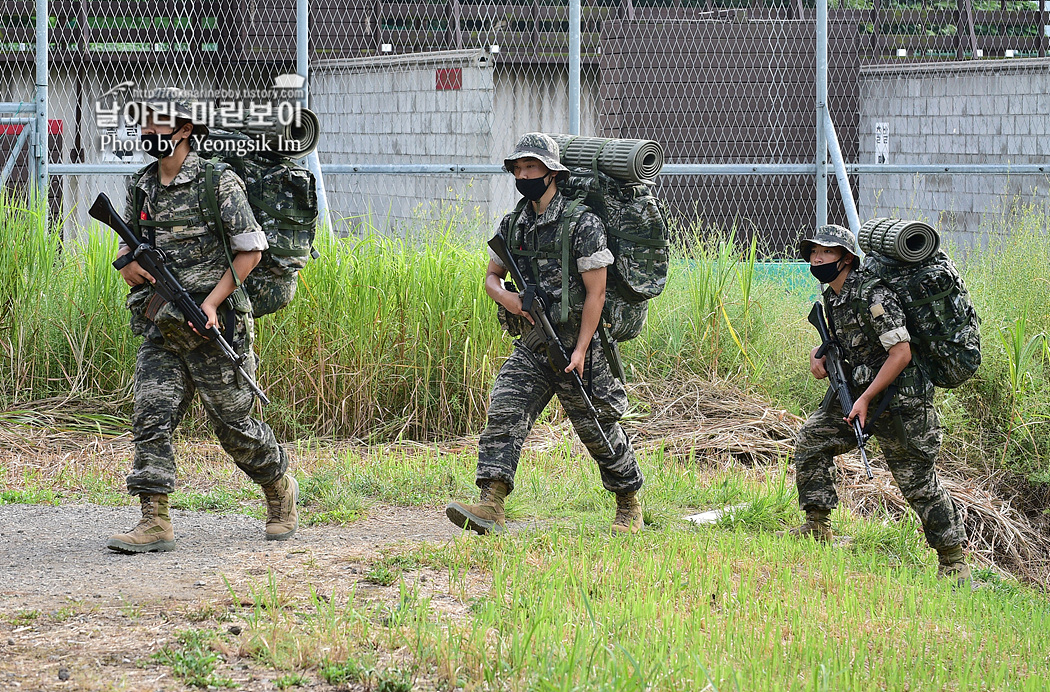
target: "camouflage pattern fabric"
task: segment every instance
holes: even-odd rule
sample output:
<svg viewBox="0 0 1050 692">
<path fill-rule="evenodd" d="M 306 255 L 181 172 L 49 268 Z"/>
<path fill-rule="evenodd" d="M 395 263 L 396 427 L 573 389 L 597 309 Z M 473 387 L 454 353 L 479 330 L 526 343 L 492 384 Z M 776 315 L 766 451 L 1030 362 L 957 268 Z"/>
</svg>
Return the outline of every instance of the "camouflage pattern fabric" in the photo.
<svg viewBox="0 0 1050 692">
<path fill-rule="evenodd" d="M 560 149 L 556 141 L 547 134 L 539 132 L 531 132 L 521 136 L 515 146 L 514 150 L 504 161 L 504 170 L 513 173 L 513 161 L 523 158 L 534 158 L 542 162 L 550 171 L 555 172 L 557 179 L 561 179 L 568 174 L 568 168 L 560 162 Z"/>
<path fill-rule="evenodd" d="M 172 260 L 171 267 L 177 279 L 191 293 L 208 292 L 216 285 L 228 268 L 228 260 L 221 240 L 211 230 L 201 211 L 198 176 L 204 163 L 196 152 L 190 151 L 171 185 L 160 185 L 157 163 L 148 166 L 129 185 L 125 209 L 129 217 L 137 207 L 136 194 L 142 195 L 143 202 L 141 218 L 126 218 L 127 222 L 148 240 L 154 232 L 158 248 L 166 252 Z M 245 185 L 233 171 L 226 169 L 219 176 L 218 200 L 223 229 L 231 252 L 267 250 L 266 237 L 254 216 L 246 195 Z"/>
<path fill-rule="evenodd" d="M 506 215 L 501 222 L 499 231 L 508 239 L 508 245 L 525 277 L 534 281 L 550 297 L 549 314 L 553 324 L 558 322 L 562 297 L 562 277 L 560 236 L 562 216 L 566 206 L 566 198 L 558 191 L 542 215 L 537 216 L 531 204 L 526 204 L 520 213 L 520 219 L 516 219 L 514 213 Z M 614 259 L 607 246 L 604 226 L 595 214 L 584 212 L 572 233 L 570 259 L 581 272 L 609 266 Z M 586 291 L 578 272 L 569 268 L 570 309 L 568 322 L 555 325 L 562 343 L 574 343 L 579 330 Z M 498 307 L 499 322 L 513 335 L 522 334 L 528 324 L 522 317 L 508 315 L 503 308 Z M 516 254 L 521 250 L 549 255 L 533 258 Z M 490 249 L 489 258 L 498 265 L 504 266 Z"/>
<path fill-rule="evenodd" d="M 936 548 L 966 543 L 961 512 L 940 483 L 935 470 L 941 439 L 939 420 L 933 404 L 933 386 L 913 362 L 896 379 L 898 390 L 886 413 L 867 426 L 879 442 L 889 467 L 903 495 L 920 518 L 928 544 Z M 842 345 L 848 362 L 852 365 L 852 394 L 857 397 L 868 387 L 887 358 L 887 350 L 898 342 L 910 340 L 901 306 L 894 293 L 880 283 L 860 282 L 858 272 L 851 270 L 838 296 L 830 288 L 824 293 L 834 335 Z M 855 435 L 836 402 L 827 411 L 819 410 L 809 417 L 799 433 L 794 453 L 799 501 L 803 509 L 832 509 L 839 503 L 835 487 L 833 457 L 856 448 Z M 879 396 L 868 410 L 873 416 L 879 402 Z M 874 342 L 864 333 L 878 334 L 880 341 Z M 862 311 L 855 309 L 859 305 L 868 306 Z"/>
<path fill-rule="evenodd" d="M 172 436 L 187 410 L 195 392 L 199 393 L 210 423 L 222 447 L 254 482 L 263 485 L 277 481 L 287 469 L 288 461 L 285 451 L 279 446 L 271 429 L 264 423 L 250 417 L 255 395 L 236 374 L 233 366 L 213 343 L 181 355 L 146 340 L 142 343 L 137 354 L 134 385 L 134 408 L 132 421 L 135 449 L 133 470 L 126 479 L 129 494 L 170 494 L 175 488 L 176 469 Z M 243 368 L 254 378 L 256 358 L 252 357 Z M 247 337 L 243 326 L 239 326 L 239 343 Z"/>
<path fill-rule="evenodd" d="M 274 481 L 283 473 L 288 461 L 269 427 L 249 417 L 254 395 L 217 347 L 195 334 L 175 307 L 160 300 L 149 284 L 133 288 L 127 299 L 133 333 L 146 337 L 137 355 L 132 426 L 136 447 L 134 469 L 127 481 L 130 493 L 169 493 L 174 487 L 175 465 L 171 437 L 195 392 L 199 392 L 218 439 L 240 468 L 260 484 Z M 156 246 L 168 255 L 172 272 L 198 303 L 214 288 L 228 268 L 228 260 L 221 241 L 210 230 L 200 211 L 197 177 L 202 163 L 197 154 L 191 151 L 171 185 L 160 185 L 154 163 L 129 183 L 127 213 L 139 207 L 135 198 L 142 199 L 142 216 L 128 221 L 145 237 L 155 236 Z M 219 178 L 218 200 L 227 239 L 233 252 L 262 250 L 267 247 L 265 237 L 251 212 L 241 180 L 229 170 Z M 242 290 L 235 291 L 225 303 L 235 316 L 232 346 L 240 353 L 251 353 L 254 331 L 250 302 Z M 255 358 L 253 353 L 244 370 L 254 374 Z"/>
<path fill-rule="evenodd" d="M 826 288 L 823 295 L 834 337 L 842 344 L 847 361 L 852 367 L 852 383 L 859 394 L 870 385 L 887 358 L 888 349 L 900 341 L 910 341 L 911 337 L 907 329 L 904 311 L 896 294 L 880 281 L 862 281 L 863 273 L 851 269 L 838 296 L 832 288 Z M 933 387 L 929 380 L 919 377 L 918 368 L 914 359 L 899 377 L 897 383 L 906 395 L 923 396 L 932 392 Z"/>
<path fill-rule="evenodd" d="M 840 247 L 856 257 L 861 256 L 856 238 L 851 230 L 836 224 L 827 224 L 818 228 L 809 236 L 799 241 L 799 257 L 808 262 L 814 245 L 820 245 L 824 247 Z"/>
<path fill-rule="evenodd" d="M 643 477 L 630 442 L 618 422 L 628 404 L 624 387 L 613 375 L 598 343 L 593 342 L 588 353 L 589 364 L 585 369 L 583 380 L 601 423 L 615 453 L 612 457 L 604 457 L 602 444 L 593 423 L 586 415 L 582 399 L 565 377 L 556 373 L 549 363 L 545 352 L 534 352 L 518 341 L 511 355 L 500 369 L 491 395 L 486 427 L 480 438 L 477 483 L 496 480 L 504 482 L 512 490 L 523 443 L 539 415 L 556 394 L 580 438 L 599 465 L 603 486 L 611 492 L 622 493 L 638 490 L 642 486 Z"/>
</svg>

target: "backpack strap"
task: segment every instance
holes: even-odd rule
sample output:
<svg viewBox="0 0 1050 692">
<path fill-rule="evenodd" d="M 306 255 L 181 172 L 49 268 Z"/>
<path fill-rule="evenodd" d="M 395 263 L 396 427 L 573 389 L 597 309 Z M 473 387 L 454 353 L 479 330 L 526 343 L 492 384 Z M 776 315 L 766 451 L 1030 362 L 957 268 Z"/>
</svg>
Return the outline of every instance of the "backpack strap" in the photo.
<svg viewBox="0 0 1050 692">
<path fill-rule="evenodd" d="M 552 253 L 544 252 L 534 249 L 523 249 L 524 239 L 520 221 L 528 200 L 522 199 L 515 208 L 511 247 L 511 255 L 526 258 L 530 264 L 533 280 L 537 280 L 540 275 L 539 266 L 539 259 L 560 256 L 562 270 L 561 293 L 561 303 L 558 322 L 562 325 L 568 321 L 570 307 L 569 292 L 570 271 L 577 270 L 571 254 L 572 235 L 583 213 L 590 211 L 581 195 L 570 200 L 562 214 L 558 236 Z"/>
<path fill-rule="evenodd" d="M 575 197 L 568 205 L 562 216 L 561 229 L 559 236 L 559 242 L 561 246 L 561 273 L 562 281 L 561 292 L 560 321 L 563 325 L 568 321 L 570 304 L 569 282 L 572 236 L 583 213 L 589 210 L 583 203 L 584 197 Z M 574 261 L 571 266 L 573 271 L 577 269 Z"/>
<path fill-rule="evenodd" d="M 225 252 L 230 270 L 235 282 L 235 287 L 241 287 L 242 281 L 233 265 L 233 256 L 223 229 L 221 214 L 216 193 L 221 175 L 228 167 L 208 159 L 204 164 L 202 173 L 203 179 L 198 178 L 198 189 L 200 197 L 202 216 L 207 220 L 209 229 L 217 236 L 221 243 Z"/>
<path fill-rule="evenodd" d="M 130 182 L 131 186 L 133 202 L 133 206 L 130 225 L 136 236 L 141 239 L 145 239 L 151 246 L 156 247 L 155 231 L 151 229 L 149 232 L 150 238 L 145 238 L 142 233 L 141 215 L 145 205 L 145 201 L 146 197 L 145 193 L 138 185 L 142 178 L 149 169 L 158 164 L 154 163 L 136 172 L 132 177 Z"/>
<path fill-rule="evenodd" d="M 148 218 L 143 220 L 142 215 L 145 206 L 146 192 L 137 186 L 149 168 L 159 165 L 154 163 L 135 174 L 132 179 L 133 209 L 131 226 L 136 235 L 155 248 L 157 248 L 156 229 L 161 228 L 171 229 L 185 224 L 185 219 L 174 219 L 166 221 L 160 221 Z"/>
</svg>

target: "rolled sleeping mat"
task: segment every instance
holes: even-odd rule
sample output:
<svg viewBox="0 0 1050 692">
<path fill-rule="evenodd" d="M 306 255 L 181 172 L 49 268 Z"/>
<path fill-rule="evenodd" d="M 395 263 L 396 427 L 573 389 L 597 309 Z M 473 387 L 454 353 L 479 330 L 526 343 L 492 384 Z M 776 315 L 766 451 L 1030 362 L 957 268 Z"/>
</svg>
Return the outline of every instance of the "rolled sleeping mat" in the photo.
<svg viewBox="0 0 1050 692">
<path fill-rule="evenodd" d="M 238 128 L 237 131 L 252 137 L 263 137 L 275 151 L 290 158 L 302 158 L 313 152 L 317 147 L 319 139 L 319 119 L 314 112 L 306 108 L 301 108 L 298 112 L 298 116 L 286 125 L 281 125 L 276 119 L 264 125 L 250 125 Z"/>
<path fill-rule="evenodd" d="M 918 263 L 926 260 L 938 251 L 940 243 L 940 236 L 933 227 L 921 221 L 912 221 L 893 218 L 876 218 L 863 223 L 858 234 L 858 242 L 862 251 L 880 254 L 905 263 Z"/>
<path fill-rule="evenodd" d="M 549 134 L 559 145 L 562 163 L 567 166 L 579 168 L 591 168 L 597 155 L 597 169 L 611 177 L 624 181 L 635 182 L 652 183 L 664 164 L 664 152 L 662 147 L 657 141 L 638 139 L 619 139 L 577 136 L 562 134 Z"/>
</svg>

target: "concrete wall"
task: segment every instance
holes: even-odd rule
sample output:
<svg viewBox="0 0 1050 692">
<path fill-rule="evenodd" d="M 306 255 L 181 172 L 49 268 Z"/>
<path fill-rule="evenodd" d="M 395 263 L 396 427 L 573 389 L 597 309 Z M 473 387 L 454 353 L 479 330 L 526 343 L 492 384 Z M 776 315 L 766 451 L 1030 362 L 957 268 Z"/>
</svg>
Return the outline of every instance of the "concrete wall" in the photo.
<svg viewBox="0 0 1050 692">
<path fill-rule="evenodd" d="M 865 67 L 861 70 L 860 163 L 876 163 L 876 123 L 888 123 L 888 164 L 972 163 L 1050 163 L 1050 59 L 997 60 Z M 861 175 L 858 202 L 861 218 L 899 214 L 934 221 L 952 239 L 966 246 L 979 242 L 992 225 L 985 216 L 998 213 L 1018 202 L 1046 203 L 1050 176 L 994 175 Z"/>
<path fill-rule="evenodd" d="M 319 149 L 322 163 L 446 163 L 487 164 L 500 163 L 521 133 L 532 130 L 567 131 L 567 69 L 503 66 L 481 51 L 445 51 L 425 54 L 380 56 L 372 58 L 320 61 L 312 66 L 311 104 L 321 119 L 323 132 Z M 380 228 L 405 224 L 433 203 L 457 200 L 489 219 L 498 217 L 514 204 L 516 194 L 508 175 L 466 175 L 449 173 L 437 175 L 328 175 L 325 180 L 332 216 L 352 222 L 365 218 Z M 597 73 L 584 73 L 580 131 L 593 134 L 596 120 Z M 437 89 L 439 71 L 461 69 L 461 89 Z"/>
</svg>

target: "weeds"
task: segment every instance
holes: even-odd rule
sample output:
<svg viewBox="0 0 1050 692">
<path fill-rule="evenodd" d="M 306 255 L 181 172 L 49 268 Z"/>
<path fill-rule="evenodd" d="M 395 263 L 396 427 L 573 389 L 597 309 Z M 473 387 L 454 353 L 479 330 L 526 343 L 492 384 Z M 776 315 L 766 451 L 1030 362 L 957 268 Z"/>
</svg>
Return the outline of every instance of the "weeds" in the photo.
<svg viewBox="0 0 1050 692">
<path fill-rule="evenodd" d="M 403 439 L 429 440 L 477 433 L 483 421 L 490 383 L 511 342 L 501 334 L 482 284 L 486 256 L 477 238 L 478 218 L 460 202 L 421 216 L 403 238 L 380 237 L 367 217 L 355 220 L 354 235 L 343 239 L 323 232 L 316 241 L 322 256 L 301 272 L 299 297 L 288 308 L 257 323 L 262 383 L 274 402 L 265 415 L 280 437 L 353 437 L 375 442 Z M 824 388 L 807 374 L 803 358 L 813 339 L 804 314 L 816 287 L 791 263 L 762 263 L 757 245 L 682 229 L 664 294 L 651 303 L 648 324 L 638 338 L 622 345 L 631 378 L 653 382 L 682 373 L 730 378 L 795 413 L 813 409 Z M 59 253 L 57 235 L 40 231 L 39 216 L 28 206 L 6 198 L 0 210 L 0 407 L 52 397 L 116 400 L 126 413 L 136 341 L 126 327 L 125 287 L 109 266 L 116 245 L 111 233 L 87 229 L 80 243 L 67 243 Z M 985 324 L 984 363 L 976 378 L 943 398 L 958 409 L 946 411 L 948 450 L 980 468 L 991 458 L 1036 480 L 1046 467 L 1050 438 L 1049 344 L 1036 335 L 1050 333 L 1050 278 L 1043 258 L 1050 255 L 1046 216 L 1040 209 L 1016 206 L 1000 218 L 986 219 L 991 240 L 987 252 L 971 252 L 965 259 L 964 275 Z M 322 520 L 336 523 L 352 522 L 362 512 L 354 496 L 315 496 Z M 192 408 L 189 428 L 203 430 L 202 410 Z M 358 496 L 369 494 L 352 475 L 345 478 Z M 114 427 L 109 419 L 79 423 Z"/>
<path fill-rule="evenodd" d="M 292 673 L 281 676 L 274 680 L 274 685 L 280 690 L 284 690 L 293 687 L 302 687 L 308 685 L 308 680 L 302 673 Z"/>
<path fill-rule="evenodd" d="M 221 659 L 220 655 L 207 646 L 212 634 L 198 630 L 187 630 L 179 634 L 178 638 L 181 648 L 165 647 L 151 657 L 154 661 L 171 667 L 173 675 L 190 686 L 204 688 L 218 687 L 229 688 L 237 686 L 231 679 L 215 675 L 215 666 Z"/>
</svg>

